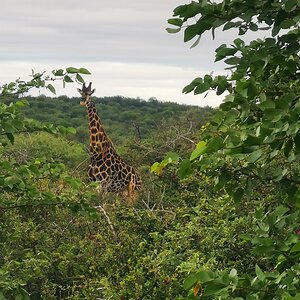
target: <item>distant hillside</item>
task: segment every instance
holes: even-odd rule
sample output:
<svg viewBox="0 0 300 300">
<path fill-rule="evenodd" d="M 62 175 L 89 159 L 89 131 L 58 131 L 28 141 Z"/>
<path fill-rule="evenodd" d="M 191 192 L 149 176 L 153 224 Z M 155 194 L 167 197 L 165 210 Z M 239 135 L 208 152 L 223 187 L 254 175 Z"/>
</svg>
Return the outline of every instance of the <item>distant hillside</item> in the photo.
<svg viewBox="0 0 300 300">
<path fill-rule="evenodd" d="M 150 133 L 158 129 L 162 123 L 167 124 L 169 119 L 173 125 L 175 121 L 189 120 L 194 122 L 196 126 L 200 126 L 208 121 L 215 110 L 209 107 L 201 107 L 186 105 L 182 105 L 170 102 L 161 102 L 155 99 L 146 100 L 127 98 L 119 96 L 114 97 L 94 98 L 99 115 L 108 133 L 114 140 L 121 141 L 125 138 L 135 136 L 139 133 L 142 138 L 147 138 Z M 23 110 L 25 115 L 30 118 L 49 123 L 53 123 L 57 125 L 70 126 L 77 129 L 77 136 L 78 140 L 82 141 L 86 140 L 88 127 L 86 109 L 79 105 L 81 98 L 69 98 L 66 96 L 61 96 L 57 98 L 50 98 L 43 95 L 38 97 L 25 97 L 29 104 Z"/>
</svg>

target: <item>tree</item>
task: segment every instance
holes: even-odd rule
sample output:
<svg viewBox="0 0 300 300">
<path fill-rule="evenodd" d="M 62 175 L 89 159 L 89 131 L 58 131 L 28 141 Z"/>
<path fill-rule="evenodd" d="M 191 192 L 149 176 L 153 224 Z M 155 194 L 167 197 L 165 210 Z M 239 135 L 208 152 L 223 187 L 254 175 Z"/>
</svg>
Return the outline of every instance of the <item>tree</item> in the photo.
<svg viewBox="0 0 300 300">
<path fill-rule="evenodd" d="M 235 0 L 224 0 L 217 3 L 205 0 L 198 0 L 175 8 L 173 17 L 167 22 L 176 27 L 167 29 L 171 34 L 184 30 L 184 42 L 196 39 L 193 46 L 198 44 L 203 33 L 210 31 L 215 38 L 216 29 L 222 26 L 222 31 L 237 29 L 240 36 L 252 31 L 271 30 L 271 37 L 253 40 L 248 45 L 241 37 L 235 39 L 230 45 L 222 44 L 216 50 L 216 61 L 223 60 L 232 74 L 225 76 L 216 76 L 206 75 L 195 79 L 183 89 L 184 93 L 194 92 L 198 94 L 213 90 L 219 95 L 227 92 L 223 102 L 207 129 L 202 134 L 203 138 L 192 153 L 189 160 L 184 160 L 178 165 L 180 174 L 193 170 L 198 170 L 216 182 L 215 188 L 224 190 L 237 202 L 258 197 L 260 207 L 253 218 L 257 225 L 253 234 L 240 236 L 241 241 L 252 244 L 253 261 L 248 263 L 255 266 L 252 272 L 244 273 L 237 269 L 208 271 L 204 270 L 191 274 L 184 282 L 185 289 L 190 290 L 188 299 L 197 299 L 197 296 L 240 299 L 297 299 L 300 295 L 300 284 L 298 279 L 300 275 L 300 241 L 299 237 L 300 177 L 298 163 L 300 159 L 300 125 L 299 121 L 300 105 L 300 73 L 299 42 L 300 35 L 299 22 L 300 3 L 296 0 L 255 0 L 251 1 Z M 263 193 L 259 195 L 254 191 L 256 186 L 262 187 Z"/>
<path fill-rule="evenodd" d="M 5 152 L 9 144 L 14 144 L 16 134 L 45 131 L 55 134 L 75 133 L 74 129 L 61 126 L 45 125 L 35 121 L 26 119 L 20 111 L 20 107 L 25 106 L 27 102 L 22 100 L 21 96 L 27 93 L 31 88 L 46 88 L 55 94 L 55 87 L 50 83 L 60 78 L 64 83 L 76 81 L 84 82 L 80 74 L 89 74 L 89 71 L 83 68 L 78 69 L 70 67 L 65 70 L 53 70 L 51 76 L 45 73 L 32 73 L 32 79 L 28 81 L 19 80 L 0 86 L 0 179 L 1 201 L 0 206 L 1 220 L 0 233 L 2 245 L 0 255 L 1 259 L 0 272 L 0 299 L 29 299 L 29 293 L 27 289 L 37 277 L 32 272 L 36 265 L 37 269 L 46 267 L 47 263 L 44 259 L 40 260 L 34 255 L 28 260 L 25 255 L 24 246 L 26 244 L 32 247 L 32 241 L 29 237 L 26 241 L 21 239 L 17 232 L 19 227 L 24 225 L 20 219 L 39 218 L 43 213 L 36 213 L 36 209 L 62 207 L 67 207 L 72 211 L 77 204 L 72 200 L 83 186 L 81 182 L 65 173 L 65 165 L 56 161 L 34 159 L 16 160 Z M 31 266 L 22 273 L 20 266 L 27 263 Z M 62 184 L 72 186 L 72 189 L 64 188 L 65 194 L 61 194 Z M 10 242 L 14 244 L 14 251 L 10 251 Z M 13 243 L 15 238 L 19 239 L 17 246 Z M 6 101 L 16 97 L 18 101 L 10 101 Z M 35 288 L 31 286 L 32 291 Z"/>
</svg>

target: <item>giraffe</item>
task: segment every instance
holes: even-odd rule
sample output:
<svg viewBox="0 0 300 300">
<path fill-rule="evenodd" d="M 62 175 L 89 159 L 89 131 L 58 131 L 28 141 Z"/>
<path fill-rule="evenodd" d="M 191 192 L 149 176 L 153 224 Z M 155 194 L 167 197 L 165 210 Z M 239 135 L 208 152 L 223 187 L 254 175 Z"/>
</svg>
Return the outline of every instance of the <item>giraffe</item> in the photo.
<svg viewBox="0 0 300 300">
<path fill-rule="evenodd" d="M 84 83 L 82 89 L 78 89 L 78 91 L 81 95 L 84 101 L 79 102 L 81 106 L 86 106 L 88 114 L 88 118 L 90 141 L 90 163 L 88 173 L 88 175 L 91 181 L 99 181 L 101 186 L 101 190 L 103 193 L 112 192 L 125 196 L 128 202 L 132 204 L 134 202 L 137 192 L 141 190 L 141 178 L 134 168 L 126 163 L 118 154 L 113 144 L 105 131 L 99 116 L 98 116 L 94 101 L 92 99 L 92 94 L 96 91 L 91 89 L 92 83 L 89 83 L 87 88 Z"/>
</svg>

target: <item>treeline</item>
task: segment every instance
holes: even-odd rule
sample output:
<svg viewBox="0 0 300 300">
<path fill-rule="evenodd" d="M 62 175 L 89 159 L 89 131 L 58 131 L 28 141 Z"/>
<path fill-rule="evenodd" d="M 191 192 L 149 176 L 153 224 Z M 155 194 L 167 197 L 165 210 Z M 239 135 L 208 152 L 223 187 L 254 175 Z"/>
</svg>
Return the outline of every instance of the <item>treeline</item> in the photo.
<svg viewBox="0 0 300 300">
<path fill-rule="evenodd" d="M 202 107 L 187 105 L 182 105 L 172 102 L 161 102 L 152 97 L 147 101 L 140 99 L 128 98 L 121 96 L 94 98 L 99 115 L 108 133 L 117 143 L 124 142 L 125 139 L 135 137 L 141 139 L 149 138 L 150 134 L 161 128 L 163 122 L 166 127 L 169 121 L 173 124 L 176 119 L 178 123 L 183 122 L 193 122 L 194 127 L 198 128 L 209 120 L 215 110 L 210 107 Z M 22 109 L 26 117 L 35 119 L 42 122 L 51 123 L 68 127 L 73 127 L 77 129 L 76 137 L 78 141 L 85 142 L 88 136 L 88 129 L 86 109 L 80 105 L 81 98 L 77 97 L 70 98 L 66 96 L 60 96 L 56 98 L 52 98 L 42 95 L 38 97 L 26 97 L 25 99 L 29 104 Z"/>
</svg>

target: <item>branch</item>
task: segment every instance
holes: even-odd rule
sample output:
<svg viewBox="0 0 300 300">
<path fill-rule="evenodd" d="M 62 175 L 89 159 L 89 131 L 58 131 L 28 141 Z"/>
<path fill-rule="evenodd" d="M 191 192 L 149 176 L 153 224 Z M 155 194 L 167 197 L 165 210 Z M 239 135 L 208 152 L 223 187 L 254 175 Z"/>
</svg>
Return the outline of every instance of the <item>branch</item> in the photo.
<svg viewBox="0 0 300 300">
<path fill-rule="evenodd" d="M 112 232 L 114 237 L 116 238 L 116 233 L 114 229 L 114 227 L 111 221 L 109 216 L 105 210 L 101 205 L 95 206 L 96 210 L 97 209 L 99 208 L 102 212 L 105 217 L 106 217 L 107 221 L 108 224 Z"/>
</svg>

